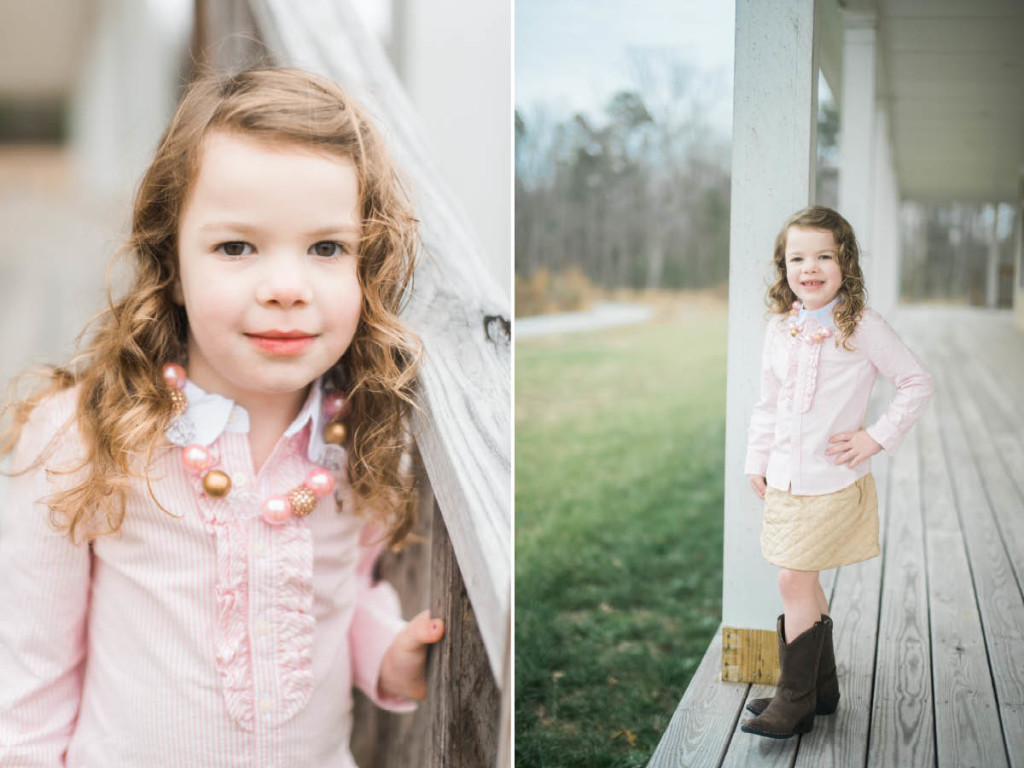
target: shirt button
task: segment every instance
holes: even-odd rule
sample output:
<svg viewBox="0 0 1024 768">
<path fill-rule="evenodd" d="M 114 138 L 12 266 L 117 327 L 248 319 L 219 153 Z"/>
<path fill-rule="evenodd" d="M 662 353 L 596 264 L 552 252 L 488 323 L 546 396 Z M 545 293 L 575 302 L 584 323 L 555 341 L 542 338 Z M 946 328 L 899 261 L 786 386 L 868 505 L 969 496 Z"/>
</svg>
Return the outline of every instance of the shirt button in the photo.
<svg viewBox="0 0 1024 768">
<path fill-rule="evenodd" d="M 254 627 L 256 634 L 261 636 L 266 635 L 269 629 L 269 623 L 265 619 L 261 618 L 255 622 Z"/>
<path fill-rule="evenodd" d="M 261 712 L 265 714 L 270 712 L 274 708 L 274 703 L 272 699 L 268 697 L 264 697 L 260 702 L 259 706 Z"/>
<path fill-rule="evenodd" d="M 268 547 L 264 542 L 260 541 L 254 545 L 254 552 L 257 557 L 262 558 L 266 556 L 268 552 Z"/>
</svg>

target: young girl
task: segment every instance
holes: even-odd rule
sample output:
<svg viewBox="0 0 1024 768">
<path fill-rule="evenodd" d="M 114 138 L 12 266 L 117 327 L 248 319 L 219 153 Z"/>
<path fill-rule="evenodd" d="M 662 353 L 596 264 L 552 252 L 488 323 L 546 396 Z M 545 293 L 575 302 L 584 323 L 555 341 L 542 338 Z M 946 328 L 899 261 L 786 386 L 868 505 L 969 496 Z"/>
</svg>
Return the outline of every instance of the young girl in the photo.
<svg viewBox="0 0 1024 768">
<path fill-rule="evenodd" d="M 412 493 L 400 468 L 417 367 L 417 341 L 398 321 L 399 304 L 411 276 L 417 240 L 414 215 L 378 132 L 364 111 L 330 81 L 297 70 L 265 69 L 194 82 L 171 120 L 137 192 L 128 247 L 135 258 L 135 277 L 127 294 L 102 315 L 86 351 L 69 367 L 52 369 L 48 386 L 17 405 L 2 450 L 13 453 L 0 550 L 0 766 L 355 766 L 349 751 L 353 683 L 386 710 L 409 710 L 424 696 L 426 647 L 442 638 L 443 626 L 425 611 L 405 625 L 393 589 L 370 576 L 383 536 L 396 545 L 410 530 Z"/>
<path fill-rule="evenodd" d="M 782 739 L 811 730 L 815 714 L 830 714 L 838 708 L 839 693 L 828 604 L 818 580 L 818 571 L 867 560 L 879 555 L 877 501 L 869 458 L 883 448 L 893 453 L 927 405 L 932 389 L 930 374 L 879 315 L 865 306 L 865 292 L 856 239 L 850 224 L 829 207 L 813 206 L 797 212 L 786 222 L 774 244 L 775 281 L 766 297 L 772 313 L 764 343 L 760 397 L 752 413 L 745 469 L 754 491 L 765 501 L 761 545 L 765 560 L 780 567 L 779 584 L 784 611 L 776 623 L 781 671 L 774 698 L 750 701 L 748 708 L 758 716 L 743 722 L 742 731 Z M 862 425 L 877 372 L 894 383 L 897 391 L 885 414 L 867 428 Z"/>
</svg>

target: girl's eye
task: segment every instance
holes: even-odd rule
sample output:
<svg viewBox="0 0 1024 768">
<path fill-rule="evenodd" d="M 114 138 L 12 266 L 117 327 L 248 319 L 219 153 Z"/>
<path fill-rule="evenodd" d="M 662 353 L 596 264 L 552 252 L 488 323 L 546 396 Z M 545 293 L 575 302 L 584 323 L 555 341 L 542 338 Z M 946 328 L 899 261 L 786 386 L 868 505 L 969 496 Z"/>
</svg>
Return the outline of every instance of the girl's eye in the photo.
<svg viewBox="0 0 1024 768">
<path fill-rule="evenodd" d="M 236 241 L 219 244 L 215 250 L 220 252 L 229 257 L 236 258 L 244 256 L 248 254 L 237 251 L 246 247 L 252 247 L 246 242 Z"/>
<path fill-rule="evenodd" d="M 317 256 L 328 258 L 342 256 L 350 251 L 344 244 L 334 241 L 322 241 L 313 245 L 311 249 Z"/>
<path fill-rule="evenodd" d="M 820 258 L 825 259 L 831 259 L 833 255 L 826 253 L 820 255 Z"/>
</svg>

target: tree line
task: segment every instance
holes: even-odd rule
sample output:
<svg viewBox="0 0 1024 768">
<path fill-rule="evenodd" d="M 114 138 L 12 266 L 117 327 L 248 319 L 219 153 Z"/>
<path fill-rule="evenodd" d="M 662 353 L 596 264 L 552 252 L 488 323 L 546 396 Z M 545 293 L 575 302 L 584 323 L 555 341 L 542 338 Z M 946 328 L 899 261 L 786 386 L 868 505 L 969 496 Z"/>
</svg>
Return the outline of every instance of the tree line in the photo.
<svg viewBox="0 0 1024 768">
<path fill-rule="evenodd" d="M 720 95 L 707 93 L 692 69 L 664 57 L 650 55 L 633 59 L 635 88 L 616 92 L 597 116 L 579 113 L 559 123 L 547 120 L 542 110 L 515 114 L 515 191 L 516 275 L 528 278 L 541 268 L 555 274 L 576 268 L 592 283 L 603 288 L 700 288 L 722 284 L 728 276 L 729 191 L 729 137 L 708 122 L 709 103 Z"/>
</svg>

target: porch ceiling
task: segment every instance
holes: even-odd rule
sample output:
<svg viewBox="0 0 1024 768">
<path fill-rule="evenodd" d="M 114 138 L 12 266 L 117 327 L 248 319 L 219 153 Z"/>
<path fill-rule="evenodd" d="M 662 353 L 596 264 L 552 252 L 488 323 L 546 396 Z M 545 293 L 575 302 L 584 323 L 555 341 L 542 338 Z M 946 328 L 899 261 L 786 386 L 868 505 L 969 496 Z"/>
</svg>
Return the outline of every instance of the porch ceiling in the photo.
<svg viewBox="0 0 1024 768">
<path fill-rule="evenodd" d="M 1024 0 L 877 0 L 878 36 L 880 53 L 879 96 L 888 105 L 895 168 L 902 197 L 920 200 L 953 200 L 1016 201 L 1019 174 L 1024 171 Z M 849 1 L 843 4 L 849 10 L 870 10 L 874 3 Z"/>
</svg>

